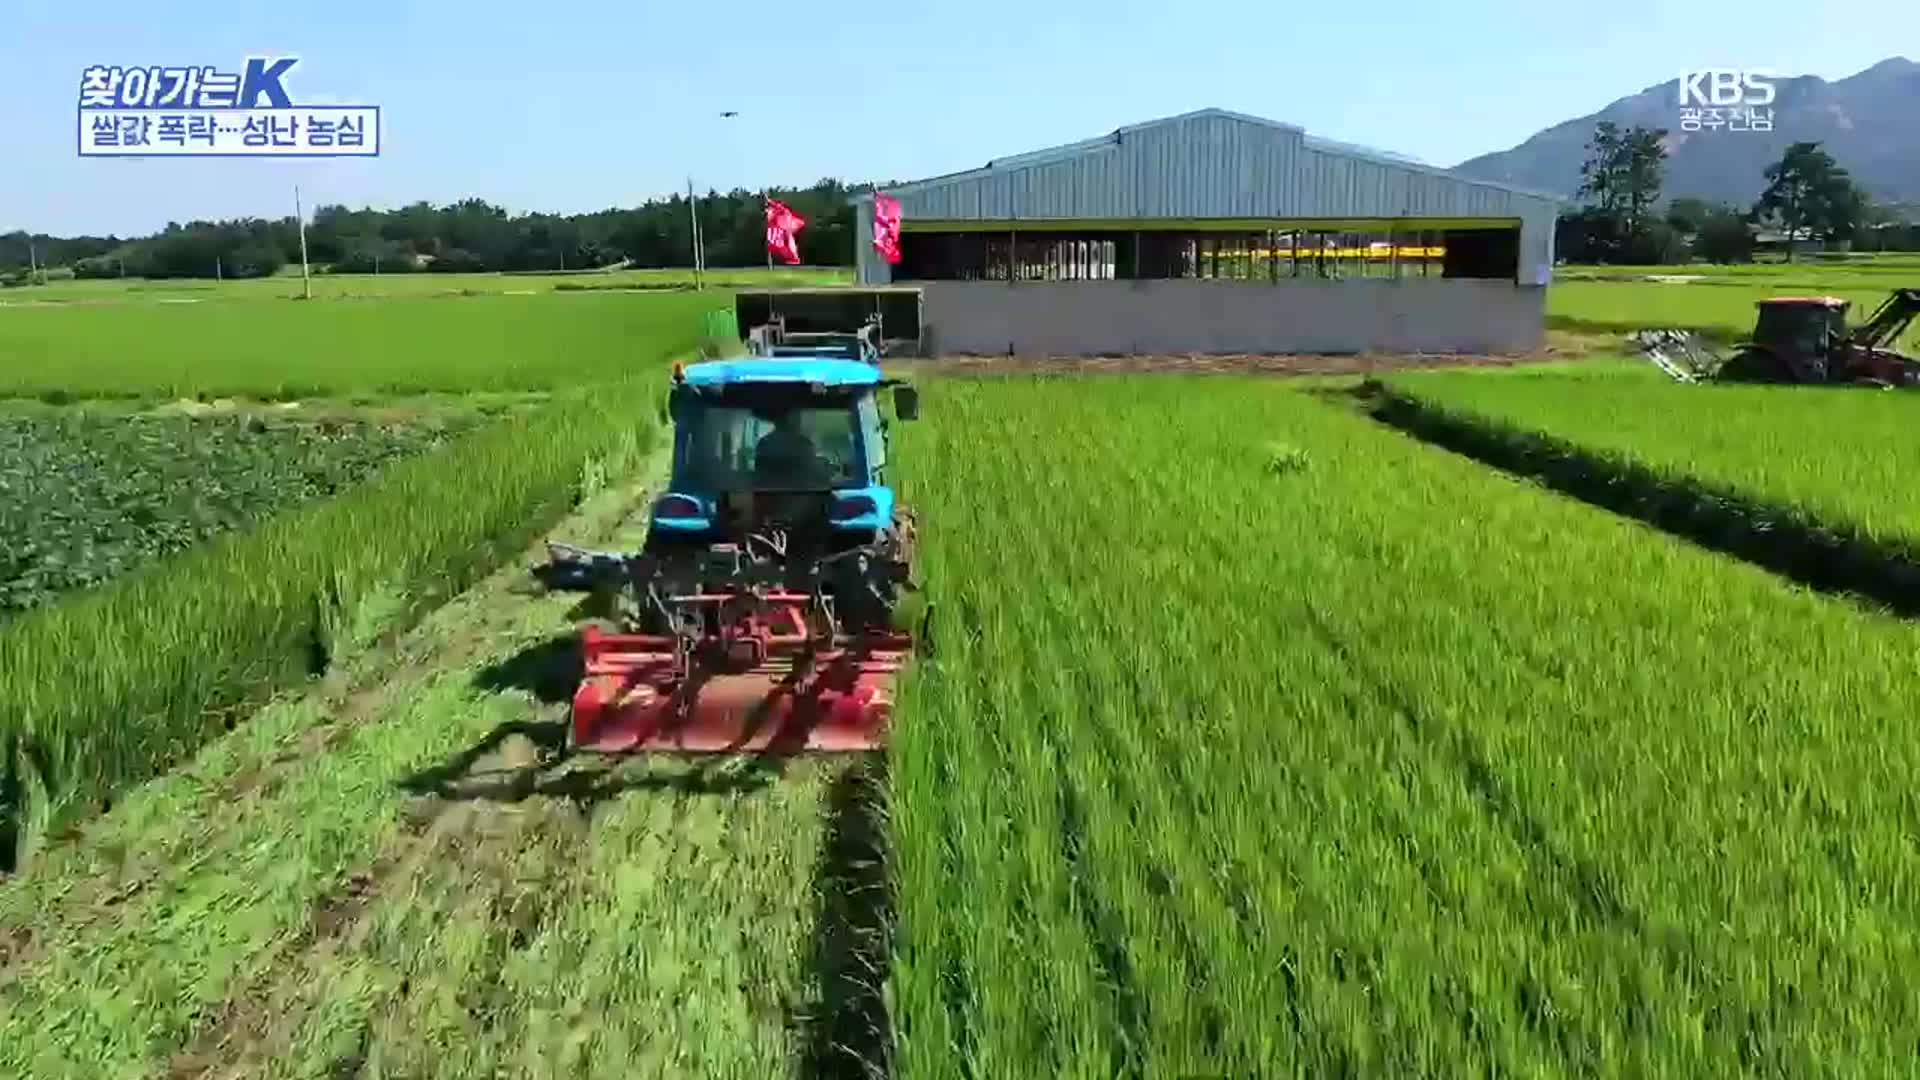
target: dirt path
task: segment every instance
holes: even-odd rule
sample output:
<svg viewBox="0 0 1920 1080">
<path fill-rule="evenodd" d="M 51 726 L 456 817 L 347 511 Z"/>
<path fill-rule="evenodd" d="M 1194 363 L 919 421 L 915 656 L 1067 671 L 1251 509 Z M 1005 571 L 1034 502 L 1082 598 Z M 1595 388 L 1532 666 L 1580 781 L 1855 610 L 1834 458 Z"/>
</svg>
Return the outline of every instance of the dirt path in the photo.
<svg viewBox="0 0 1920 1080">
<path fill-rule="evenodd" d="M 534 552 L 448 604 L 406 637 L 298 696 L 276 703 L 182 768 L 134 792 L 122 805 L 0 889 L 0 1076 L 689 1075 L 764 1077 L 831 1067 L 832 1043 L 869 1044 L 874 1020 L 853 920 L 872 918 L 871 905 L 851 895 L 875 855 L 865 834 L 871 786 L 860 765 L 825 760 L 593 761 L 563 756 L 573 597 L 537 594 L 525 584 Z M 556 534 L 596 544 L 633 543 L 643 528 L 644 485 L 609 494 L 584 507 Z"/>
</svg>

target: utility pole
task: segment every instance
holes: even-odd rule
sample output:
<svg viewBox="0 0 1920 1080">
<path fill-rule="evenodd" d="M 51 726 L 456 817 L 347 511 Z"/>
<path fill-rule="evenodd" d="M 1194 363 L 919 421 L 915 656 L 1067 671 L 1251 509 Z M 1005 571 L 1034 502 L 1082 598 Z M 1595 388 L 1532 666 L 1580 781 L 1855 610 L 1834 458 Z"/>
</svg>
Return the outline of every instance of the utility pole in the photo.
<svg viewBox="0 0 1920 1080">
<path fill-rule="evenodd" d="M 223 274 L 220 256 L 216 256 L 216 282 L 223 281 Z"/>
<path fill-rule="evenodd" d="M 37 253 L 33 240 L 29 238 L 28 245 L 29 249 L 30 271 L 28 279 L 29 283 L 35 282 L 39 277 L 39 273 L 37 263 Z"/>
<path fill-rule="evenodd" d="M 694 275 L 697 292 L 704 289 L 704 254 L 697 208 L 697 203 L 692 179 L 689 175 L 687 185 L 693 254 Z"/>
<path fill-rule="evenodd" d="M 295 185 L 294 190 L 296 205 L 296 218 L 299 230 L 303 283 L 303 294 L 305 299 L 311 300 L 311 290 L 306 236 L 304 219 L 298 185 Z"/>
</svg>

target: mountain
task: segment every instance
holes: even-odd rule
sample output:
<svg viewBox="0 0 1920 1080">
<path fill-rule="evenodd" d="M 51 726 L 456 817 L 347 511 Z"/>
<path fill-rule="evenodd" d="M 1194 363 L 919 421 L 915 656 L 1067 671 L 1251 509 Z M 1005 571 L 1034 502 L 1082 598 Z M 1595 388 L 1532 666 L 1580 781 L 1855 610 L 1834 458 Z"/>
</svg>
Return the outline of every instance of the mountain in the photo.
<svg viewBox="0 0 1920 1080">
<path fill-rule="evenodd" d="M 1547 128 L 1509 150 L 1478 156 L 1454 167 L 1461 174 L 1572 196 L 1578 187 L 1586 143 L 1599 121 L 1668 128 L 1665 196 L 1693 196 L 1748 205 L 1764 187 L 1763 169 L 1778 160 L 1788 143 L 1817 140 L 1878 202 L 1920 202 L 1920 123 L 1920 63 L 1896 56 L 1832 83 L 1814 75 L 1776 80 L 1772 132 L 1682 131 L 1677 78 L 1617 100 L 1600 111 Z"/>
</svg>

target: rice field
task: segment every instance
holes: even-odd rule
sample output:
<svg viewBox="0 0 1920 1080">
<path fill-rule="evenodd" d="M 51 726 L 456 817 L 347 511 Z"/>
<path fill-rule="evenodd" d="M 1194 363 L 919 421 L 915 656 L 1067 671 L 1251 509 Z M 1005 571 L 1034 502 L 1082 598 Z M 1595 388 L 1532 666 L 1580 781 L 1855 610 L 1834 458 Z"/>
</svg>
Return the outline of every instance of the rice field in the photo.
<svg viewBox="0 0 1920 1080">
<path fill-rule="evenodd" d="M 0 310 L 0 397 L 37 397 L 57 402 L 100 397 L 163 399 L 230 396 L 277 400 L 324 396 L 548 390 L 621 377 L 651 366 L 664 352 L 692 350 L 698 340 L 701 314 L 731 305 L 725 295 L 686 293 L 647 295 L 602 293 L 257 304 L 54 306 Z"/>
<path fill-rule="evenodd" d="M 658 380 L 667 358 L 688 353 L 716 299 L 711 293 L 167 307 L 45 308 L 0 312 L 0 395 L 38 394 L 47 404 L 0 412 L 22 435 L 6 443 L 8 584 L 23 602 L 89 585 L 8 621 L 0 637 L 0 867 L 9 867 L 58 831 L 109 804 L 128 786 L 160 773 L 239 720 L 268 694 L 313 679 L 482 577 L 586 495 L 630 472 L 655 444 Z M 320 451 L 328 436 L 271 436 L 310 412 L 323 430 L 388 431 L 393 425 L 368 419 L 401 392 L 438 392 L 423 408 L 385 407 L 385 415 L 435 414 L 466 429 L 436 450 L 375 470 L 407 443 L 394 433 Z M 117 409 L 97 398 L 203 398 L 155 409 Z M 215 396 L 302 400 L 292 409 L 241 409 Z M 333 495 L 269 517 L 262 512 L 308 494 Z M 100 716 L 139 717 L 139 723 L 99 723 Z M 538 399 L 505 392 L 543 390 Z"/>
<path fill-rule="evenodd" d="M 1616 267 L 1561 267 L 1546 299 L 1549 324 L 1560 329 L 1628 333 L 1640 329 L 1665 327 L 1684 328 L 1729 340 L 1745 336 L 1753 329 L 1756 302 L 1772 296 L 1833 295 L 1851 302 L 1850 321 L 1861 322 L 1884 300 L 1891 288 L 1920 286 L 1920 256 L 1902 253 L 1843 261 L 1751 264 L 1732 266 Z M 1910 351 L 1920 348 L 1920 327 L 1915 327 L 1899 344 Z"/>
<path fill-rule="evenodd" d="M 1920 269 L 1920 252 L 1851 253 L 1844 255 L 1821 255 L 1802 252 L 1794 262 L 1786 262 L 1783 256 L 1774 254 L 1743 264 L 1694 264 L 1659 266 L 1568 266 L 1561 268 L 1560 278 L 1632 279 L 1655 275 L 1680 275 L 1713 281 L 1766 279 L 1771 281 L 1823 284 L 1850 277 L 1880 280 L 1888 276 L 1911 276 Z"/>
<path fill-rule="evenodd" d="M 0 880 L 0 1076 L 1058 1076 L 1903 1074 L 1920 1027 L 1919 747 L 1906 733 L 1917 626 L 1437 446 L 1371 418 L 1335 381 L 1199 376 L 922 378 L 923 418 L 895 426 L 894 479 L 920 516 L 919 572 L 936 607 L 935 648 L 908 671 L 887 752 L 871 759 L 593 760 L 565 752 L 567 704 L 577 672 L 574 598 L 527 587 L 542 536 L 614 548 L 638 543 L 663 466 L 656 412 L 664 361 L 689 350 L 714 299 L 665 290 L 283 303 L 253 297 L 0 309 L 0 359 L 30 344 L 44 363 L 0 363 L 0 391 L 140 415 L 173 398 L 301 398 L 301 410 L 396 408 L 396 393 L 513 406 L 308 502 L 282 508 L 7 621 L 0 634 L 0 851 L 19 860 Z M 1613 363 L 1390 377 L 1392 390 L 1492 430 L 1531 433 L 1701 492 L 1726 491 L 1824 526 L 1898 539 L 1915 527 L 1893 481 L 1904 457 L 1849 449 L 1910 446 L 1904 398 L 1670 386 L 1648 367 Z M 1592 316 L 1627 293 L 1560 294 Z M 1584 281 L 1604 290 L 1741 290 Z"/>
<path fill-rule="evenodd" d="M 813 888 L 835 847 L 845 784 L 834 764 L 631 762 L 613 771 L 554 761 L 557 725 L 543 661 L 570 625 L 568 596 L 527 597 L 518 563 L 437 609 L 386 654 L 368 653 L 313 691 L 278 700 L 155 781 L 130 789 L 77 840 L 48 847 L 30 870 L 0 884 L 0 1076 L 351 1076 L 771 1076 L 821 1050 Z M 568 537 L 614 543 L 634 541 L 627 515 L 637 491 L 611 487 L 568 518 Z"/>
<path fill-rule="evenodd" d="M 1920 1008 L 1913 982 L 1920 857 L 1906 841 L 1920 821 L 1912 789 L 1920 754 L 1907 735 L 1915 629 L 1786 587 L 1771 575 L 1504 477 L 1272 383 L 1114 381 L 943 386 L 908 445 L 933 589 L 942 601 L 941 654 L 913 678 L 890 763 L 897 940 L 890 984 L 903 1075 L 1415 1075 L 1435 1073 L 1876 1074 L 1904 1069 Z"/>
<path fill-rule="evenodd" d="M 1487 379 L 1471 373 L 1425 373 L 1393 376 L 1391 385 L 1426 405 L 1493 427 L 1551 439 L 1572 451 L 1622 466 L 1642 467 L 1665 482 L 1762 507 L 1807 527 L 1840 531 L 1877 546 L 1920 554 L 1920 492 L 1910 482 L 1910 455 L 1903 452 L 1920 422 L 1920 402 L 1915 395 L 1836 388 L 1817 389 L 1721 385 L 1685 386 L 1635 372 L 1572 383 L 1550 371 L 1536 370 Z"/>
<path fill-rule="evenodd" d="M 1861 321 L 1883 301 L 1890 287 L 1920 283 L 1920 270 L 1909 276 L 1890 280 L 1883 285 L 1851 279 L 1834 282 L 1715 283 L 1709 282 L 1675 283 L 1594 280 L 1557 282 L 1550 290 L 1547 310 L 1551 324 L 1566 329 L 1630 332 L 1641 329 L 1670 327 L 1693 330 L 1724 339 L 1742 338 L 1753 330 L 1756 302 L 1769 297 L 1806 294 L 1833 295 L 1851 302 L 1850 320 Z"/>
</svg>

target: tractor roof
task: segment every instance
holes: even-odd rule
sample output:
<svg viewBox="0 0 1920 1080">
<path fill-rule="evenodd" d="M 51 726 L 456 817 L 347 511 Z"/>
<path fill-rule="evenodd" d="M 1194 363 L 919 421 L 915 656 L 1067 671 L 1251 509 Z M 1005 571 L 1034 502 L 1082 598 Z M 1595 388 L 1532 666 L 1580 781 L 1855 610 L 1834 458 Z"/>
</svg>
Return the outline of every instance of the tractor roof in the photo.
<svg viewBox="0 0 1920 1080">
<path fill-rule="evenodd" d="M 1831 308 L 1842 308 L 1849 305 L 1849 301 L 1841 298 L 1829 296 L 1784 296 L 1764 299 L 1757 302 L 1760 306 L 1771 305 L 1790 305 L 1794 306 L 1815 305 Z"/>
<path fill-rule="evenodd" d="M 683 370 L 687 385 L 709 387 L 750 383 L 778 383 L 819 384 L 831 386 L 855 386 L 876 385 L 882 380 L 879 367 L 864 362 L 844 359 L 808 359 L 756 358 L 740 360 L 714 361 L 693 364 Z"/>
</svg>

